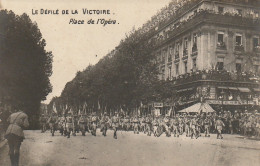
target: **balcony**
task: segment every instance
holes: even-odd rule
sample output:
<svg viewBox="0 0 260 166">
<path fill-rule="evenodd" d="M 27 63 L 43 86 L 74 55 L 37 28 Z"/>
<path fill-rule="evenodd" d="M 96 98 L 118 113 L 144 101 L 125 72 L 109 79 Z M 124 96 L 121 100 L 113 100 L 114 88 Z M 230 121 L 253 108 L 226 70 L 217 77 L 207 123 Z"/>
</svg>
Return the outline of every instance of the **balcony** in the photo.
<svg viewBox="0 0 260 166">
<path fill-rule="evenodd" d="M 182 60 L 187 60 L 188 58 L 188 51 L 186 47 L 183 51 L 183 55 Z"/>
<path fill-rule="evenodd" d="M 217 45 L 217 49 L 222 50 L 226 50 L 227 49 L 226 46 L 225 42 L 218 42 Z"/>
<path fill-rule="evenodd" d="M 235 45 L 235 51 L 238 52 L 243 52 L 244 50 L 244 46 L 242 44 L 239 44 Z"/>
<path fill-rule="evenodd" d="M 258 53 L 260 53 L 260 46 L 256 46 L 253 48 L 253 52 Z"/>
<path fill-rule="evenodd" d="M 192 48 L 192 51 L 191 56 L 194 57 L 198 55 L 198 53 L 197 44 L 194 44 Z"/>
<path fill-rule="evenodd" d="M 179 54 L 177 51 L 175 54 L 175 61 L 174 62 L 176 63 L 180 61 Z"/>
</svg>

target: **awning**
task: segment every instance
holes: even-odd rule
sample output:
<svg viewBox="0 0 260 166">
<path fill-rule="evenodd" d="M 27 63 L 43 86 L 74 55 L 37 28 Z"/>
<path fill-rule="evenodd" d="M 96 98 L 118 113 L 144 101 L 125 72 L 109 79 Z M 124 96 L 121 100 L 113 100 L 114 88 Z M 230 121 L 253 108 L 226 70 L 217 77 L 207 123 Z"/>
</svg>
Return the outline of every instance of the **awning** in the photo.
<svg viewBox="0 0 260 166">
<path fill-rule="evenodd" d="M 223 89 L 228 89 L 228 87 L 223 87 L 221 86 L 216 88 Z"/>
<path fill-rule="evenodd" d="M 259 92 L 260 92 L 260 88 L 253 88 L 254 91 Z"/>
<path fill-rule="evenodd" d="M 236 90 L 239 90 L 235 87 L 225 87 L 221 86 L 216 88 L 223 89 Z"/>
<path fill-rule="evenodd" d="M 197 103 L 193 105 L 178 112 L 180 112 L 184 113 L 184 112 L 188 113 L 195 112 L 193 113 L 208 112 L 215 112 L 215 110 L 207 103 Z"/>
<path fill-rule="evenodd" d="M 247 88 L 243 87 L 238 87 L 239 91 L 242 92 L 247 93 L 251 91 Z"/>
<path fill-rule="evenodd" d="M 180 92 L 190 91 L 194 89 L 195 88 L 187 88 L 185 89 L 177 90 L 178 94 Z"/>
<path fill-rule="evenodd" d="M 228 89 L 233 90 L 237 90 L 235 91 L 239 90 L 235 87 L 228 87 Z"/>
</svg>

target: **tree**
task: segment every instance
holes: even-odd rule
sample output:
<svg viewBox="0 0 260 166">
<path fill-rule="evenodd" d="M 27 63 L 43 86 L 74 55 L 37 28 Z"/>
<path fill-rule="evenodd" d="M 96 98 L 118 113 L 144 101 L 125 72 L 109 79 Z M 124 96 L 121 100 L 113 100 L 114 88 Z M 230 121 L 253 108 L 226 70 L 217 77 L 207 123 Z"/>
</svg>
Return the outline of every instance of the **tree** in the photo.
<svg viewBox="0 0 260 166">
<path fill-rule="evenodd" d="M 52 60 L 53 56 L 52 53 L 45 50 L 46 42 L 42 37 L 42 35 L 36 23 L 31 21 L 28 15 L 24 14 L 20 16 L 14 14 L 12 11 L 2 10 L 0 13 L 0 26 L 1 24 L 0 32 L 1 36 L 0 55 L 0 93 L 2 103 L 10 105 L 13 108 L 21 108 L 28 114 L 30 119 L 37 118 L 39 111 L 41 101 L 46 99 L 46 96 L 51 92 L 52 88 L 49 78 L 52 73 Z"/>
</svg>

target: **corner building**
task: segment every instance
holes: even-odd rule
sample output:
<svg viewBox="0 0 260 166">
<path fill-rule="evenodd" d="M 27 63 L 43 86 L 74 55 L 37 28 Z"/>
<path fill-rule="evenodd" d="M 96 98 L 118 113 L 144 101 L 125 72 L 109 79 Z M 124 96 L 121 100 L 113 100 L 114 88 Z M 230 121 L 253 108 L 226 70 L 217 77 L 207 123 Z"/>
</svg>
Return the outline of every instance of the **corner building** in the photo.
<svg viewBox="0 0 260 166">
<path fill-rule="evenodd" d="M 159 78 L 163 80 L 167 80 L 172 81 L 178 97 L 178 101 L 171 101 L 180 109 L 202 100 L 208 103 L 217 110 L 224 108 L 224 110 L 232 110 L 259 109 L 258 101 L 260 90 L 259 86 L 260 60 L 260 21 L 259 17 L 260 8 L 260 4 L 259 0 L 254 1 L 244 0 L 186 0 L 178 3 L 178 9 L 173 17 L 167 19 L 156 26 L 150 40 L 154 40 L 155 44 L 153 54 L 158 58 L 156 59 L 160 73 Z M 164 102 L 164 104 L 169 106 L 171 102 Z"/>
</svg>

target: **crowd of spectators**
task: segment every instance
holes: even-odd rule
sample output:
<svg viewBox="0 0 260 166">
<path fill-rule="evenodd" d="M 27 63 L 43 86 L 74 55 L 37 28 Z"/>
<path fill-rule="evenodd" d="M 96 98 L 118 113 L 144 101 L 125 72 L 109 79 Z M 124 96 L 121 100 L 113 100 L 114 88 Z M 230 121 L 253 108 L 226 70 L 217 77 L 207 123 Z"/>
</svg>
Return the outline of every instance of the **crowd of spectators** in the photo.
<svg viewBox="0 0 260 166">
<path fill-rule="evenodd" d="M 206 80 L 223 81 L 227 81 L 246 82 L 252 82 L 259 83 L 259 76 L 252 72 L 242 72 L 230 71 L 232 72 L 225 70 L 212 69 L 208 70 L 193 70 L 189 73 L 183 74 L 176 77 L 173 77 L 172 80 L 174 84 L 181 84 L 185 83 L 190 82 L 201 80 Z"/>
</svg>

